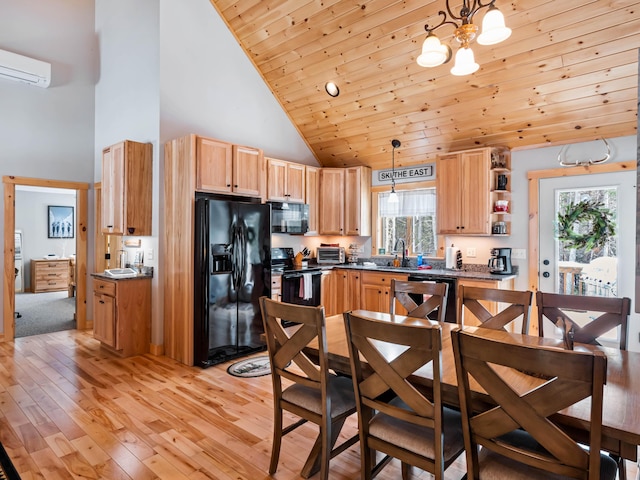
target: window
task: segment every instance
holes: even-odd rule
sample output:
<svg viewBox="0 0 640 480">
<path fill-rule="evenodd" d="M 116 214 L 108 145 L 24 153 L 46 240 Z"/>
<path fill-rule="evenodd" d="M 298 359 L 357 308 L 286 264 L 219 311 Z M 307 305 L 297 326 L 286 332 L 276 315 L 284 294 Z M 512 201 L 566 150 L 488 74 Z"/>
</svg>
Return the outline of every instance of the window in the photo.
<svg viewBox="0 0 640 480">
<path fill-rule="evenodd" d="M 384 248 L 387 253 L 394 252 L 397 239 L 404 239 L 410 255 L 423 254 L 427 256 L 435 256 L 438 248 L 438 241 L 436 233 L 436 194 L 435 187 L 411 190 L 397 190 L 398 203 L 388 203 L 389 192 L 379 192 L 378 197 L 378 235 L 377 244 L 379 248 Z"/>
</svg>

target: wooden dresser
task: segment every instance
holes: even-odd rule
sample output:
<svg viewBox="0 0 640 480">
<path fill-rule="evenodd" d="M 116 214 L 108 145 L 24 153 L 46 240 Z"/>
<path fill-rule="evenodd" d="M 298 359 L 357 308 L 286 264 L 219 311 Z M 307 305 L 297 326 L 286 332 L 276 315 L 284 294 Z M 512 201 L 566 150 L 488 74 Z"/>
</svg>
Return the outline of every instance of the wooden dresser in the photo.
<svg viewBox="0 0 640 480">
<path fill-rule="evenodd" d="M 54 291 L 68 290 L 70 282 L 70 261 L 67 257 L 63 259 L 31 259 L 31 285 L 33 293 L 49 292 Z"/>
</svg>

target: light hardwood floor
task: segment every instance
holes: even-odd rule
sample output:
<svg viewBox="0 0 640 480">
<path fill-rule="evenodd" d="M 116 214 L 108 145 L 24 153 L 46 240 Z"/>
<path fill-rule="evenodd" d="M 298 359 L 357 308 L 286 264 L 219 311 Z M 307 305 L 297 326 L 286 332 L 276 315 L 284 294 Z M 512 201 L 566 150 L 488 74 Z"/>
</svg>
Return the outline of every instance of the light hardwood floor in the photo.
<svg viewBox="0 0 640 480">
<path fill-rule="evenodd" d="M 0 344 L 0 439 L 23 479 L 164 479 L 171 480 L 188 479 L 253 480 L 270 478 L 267 472 L 271 445 L 272 405 L 270 376 L 247 379 L 236 378 L 226 373 L 227 364 L 204 369 L 187 367 L 165 357 L 143 356 L 120 359 L 102 349 L 89 332 L 68 331 L 23 338 Z M 305 426 L 285 437 L 276 479 L 300 479 L 299 473 L 317 432 L 315 426 Z M 359 447 L 356 445 L 331 461 L 331 480 L 359 479 Z M 377 477 L 383 480 L 400 479 L 400 465 L 395 461 Z M 460 479 L 464 472 L 464 460 L 460 460 L 446 472 L 446 479 Z M 344 436 L 355 434 L 357 423 L 354 416 L 345 427 Z M 634 479 L 637 469 L 628 462 L 628 478 Z M 418 479 L 432 478 L 424 472 L 415 472 Z"/>
</svg>

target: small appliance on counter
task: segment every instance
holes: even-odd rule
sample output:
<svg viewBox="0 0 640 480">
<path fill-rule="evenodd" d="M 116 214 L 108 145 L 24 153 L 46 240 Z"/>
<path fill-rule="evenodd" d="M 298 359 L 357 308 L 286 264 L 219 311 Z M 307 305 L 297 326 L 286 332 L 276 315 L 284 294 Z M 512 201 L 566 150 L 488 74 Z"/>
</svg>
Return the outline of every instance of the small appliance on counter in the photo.
<svg viewBox="0 0 640 480">
<path fill-rule="evenodd" d="M 317 264 L 340 264 L 345 263 L 345 251 L 344 247 L 334 246 L 321 246 L 316 249 Z"/>
<path fill-rule="evenodd" d="M 512 274 L 513 272 L 511 260 L 511 253 L 512 249 L 507 247 L 503 248 L 495 248 L 491 249 L 491 257 L 489 260 L 488 265 L 490 273 L 507 275 L 508 274 Z"/>
<path fill-rule="evenodd" d="M 460 250 L 452 244 L 451 247 L 446 247 L 445 258 L 445 269 L 451 269 L 462 270 L 462 256 Z"/>
</svg>

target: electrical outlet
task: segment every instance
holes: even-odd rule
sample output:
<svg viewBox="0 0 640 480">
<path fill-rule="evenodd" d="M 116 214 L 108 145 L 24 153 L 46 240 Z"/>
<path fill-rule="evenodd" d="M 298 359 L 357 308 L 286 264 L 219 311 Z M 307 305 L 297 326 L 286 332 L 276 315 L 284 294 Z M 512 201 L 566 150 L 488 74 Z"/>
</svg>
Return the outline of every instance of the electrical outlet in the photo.
<svg viewBox="0 0 640 480">
<path fill-rule="evenodd" d="M 150 248 L 148 250 L 147 248 L 146 254 L 147 260 L 153 260 L 154 258 L 154 250 Z"/>
<path fill-rule="evenodd" d="M 475 258 L 476 256 L 476 248 L 474 247 L 471 247 L 467 248 L 466 256 L 469 258 Z"/>
<path fill-rule="evenodd" d="M 512 256 L 511 254 L 512 259 L 526 259 L 526 249 L 512 249 Z"/>
</svg>

